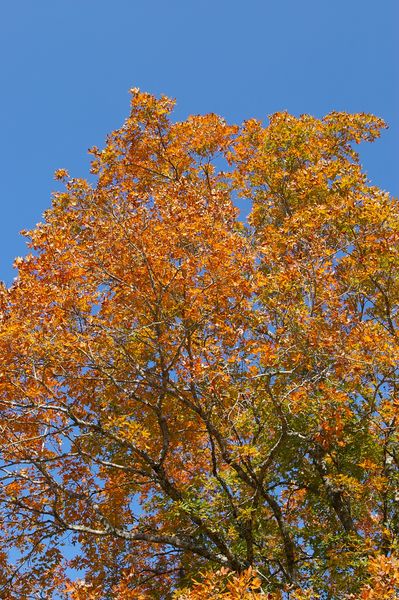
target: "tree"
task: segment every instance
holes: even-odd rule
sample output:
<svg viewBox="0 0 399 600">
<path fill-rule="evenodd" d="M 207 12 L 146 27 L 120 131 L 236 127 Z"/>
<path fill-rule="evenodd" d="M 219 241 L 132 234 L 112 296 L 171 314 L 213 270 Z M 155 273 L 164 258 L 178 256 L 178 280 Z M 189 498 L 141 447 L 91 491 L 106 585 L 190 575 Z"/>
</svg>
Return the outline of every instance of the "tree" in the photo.
<svg viewBox="0 0 399 600">
<path fill-rule="evenodd" d="M 253 119 L 236 128 L 212 113 L 175 123 L 169 119 L 174 102 L 133 90 L 131 112 L 124 126 L 110 135 L 104 150 L 91 149 L 93 182 L 72 178 L 62 169 L 55 174 L 66 186 L 55 195 L 44 222 L 27 234 L 32 253 L 15 261 L 19 274 L 11 288 L 1 288 L 0 373 L 1 465 L 1 590 L 4 598 L 169 598 L 174 595 L 216 598 L 215 584 L 226 599 L 245 581 L 248 598 L 366 598 L 380 572 L 392 574 L 386 597 L 394 597 L 398 582 L 396 553 L 399 528 L 398 377 L 398 206 L 393 197 L 368 183 L 352 145 L 377 138 L 384 123 L 373 115 L 332 113 L 322 119 L 278 113 L 270 117 L 267 127 Z M 239 219 L 238 198 L 250 211 L 246 220 Z"/>
</svg>

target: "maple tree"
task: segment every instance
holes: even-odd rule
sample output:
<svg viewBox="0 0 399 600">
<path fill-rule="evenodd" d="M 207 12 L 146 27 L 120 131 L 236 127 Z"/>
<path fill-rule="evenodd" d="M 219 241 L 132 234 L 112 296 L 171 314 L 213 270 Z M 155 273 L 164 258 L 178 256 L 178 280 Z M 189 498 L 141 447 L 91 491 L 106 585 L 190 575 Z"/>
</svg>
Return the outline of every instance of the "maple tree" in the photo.
<svg viewBox="0 0 399 600">
<path fill-rule="evenodd" d="M 332 113 L 322 119 L 278 113 L 271 116 L 267 125 L 253 119 L 236 128 L 212 113 L 172 123 L 173 101 L 133 90 L 130 116 L 122 127 L 110 135 L 104 149 L 92 148 L 92 181 L 71 178 L 64 169 L 55 174 L 65 184 L 40 224 L 27 234 L 32 253 L 15 261 L 19 277 L 0 293 L 0 468 L 0 597 L 88 599 L 237 598 L 394 598 L 399 588 L 397 549 L 399 528 L 398 373 L 398 204 L 389 194 L 370 184 L 362 170 L 353 144 L 376 139 L 385 123 L 372 115 Z M 248 218 L 240 218 L 237 204 L 247 207 Z"/>
</svg>

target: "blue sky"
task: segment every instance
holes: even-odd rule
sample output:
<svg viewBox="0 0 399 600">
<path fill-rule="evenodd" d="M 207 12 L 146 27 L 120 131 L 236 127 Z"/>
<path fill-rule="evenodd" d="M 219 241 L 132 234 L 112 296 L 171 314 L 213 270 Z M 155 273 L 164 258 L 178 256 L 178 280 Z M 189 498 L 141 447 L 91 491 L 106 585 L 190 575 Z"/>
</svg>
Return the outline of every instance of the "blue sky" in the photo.
<svg viewBox="0 0 399 600">
<path fill-rule="evenodd" d="M 204 0 L 197 2 L 186 0 L 11 0 L 1 3 L 0 34 L 1 79 L 0 110 L 1 143 L 0 148 L 1 205 L 0 236 L 0 278 L 10 283 L 14 274 L 11 267 L 14 256 L 25 254 L 25 243 L 18 231 L 34 226 L 50 203 L 51 191 L 55 189 L 53 170 L 66 167 L 73 176 L 86 176 L 89 163 L 87 148 L 102 144 L 107 133 L 121 124 L 129 111 L 129 88 L 138 87 L 156 94 L 164 93 L 177 99 L 176 119 L 181 119 L 192 113 L 217 112 L 233 123 L 252 117 L 263 118 L 275 111 L 286 109 L 294 114 L 310 113 L 319 117 L 332 110 L 375 113 L 387 120 L 391 127 L 375 145 L 361 147 L 362 160 L 372 181 L 397 195 L 399 188 L 398 163 L 399 153 L 399 79 L 396 42 L 399 7 L 397 0 L 245 0 Z"/>
</svg>

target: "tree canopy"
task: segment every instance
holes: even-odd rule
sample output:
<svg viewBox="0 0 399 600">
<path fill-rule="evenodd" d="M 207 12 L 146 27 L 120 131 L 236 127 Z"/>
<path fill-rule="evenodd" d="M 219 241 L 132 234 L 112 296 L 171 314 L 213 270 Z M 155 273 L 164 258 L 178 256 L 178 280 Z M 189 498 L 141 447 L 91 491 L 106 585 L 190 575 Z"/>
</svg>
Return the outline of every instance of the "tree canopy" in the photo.
<svg viewBox="0 0 399 600">
<path fill-rule="evenodd" d="M 191 116 L 181 123 L 171 120 L 172 100 L 132 91 L 131 113 L 123 126 L 109 136 L 104 149 L 92 148 L 92 176 L 87 180 L 72 178 L 61 168 L 55 176 L 65 183 L 39 225 L 27 234 L 32 253 L 15 261 L 19 277 L 0 294 L 0 472 L 0 598 L 140 599 L 276 598 L 298 599 L 395 598 L 399 588 L 398 545 L 399 522 L 398 377 L 398 201 L 368 182 L 353 144 L 376 139 L 385 123 L 373 115 L 332 112 L 322 119 L 279 113 L 270 116 L 266 125 L 254 118 L 234 127 L 215 114 Z"/>
</svg>

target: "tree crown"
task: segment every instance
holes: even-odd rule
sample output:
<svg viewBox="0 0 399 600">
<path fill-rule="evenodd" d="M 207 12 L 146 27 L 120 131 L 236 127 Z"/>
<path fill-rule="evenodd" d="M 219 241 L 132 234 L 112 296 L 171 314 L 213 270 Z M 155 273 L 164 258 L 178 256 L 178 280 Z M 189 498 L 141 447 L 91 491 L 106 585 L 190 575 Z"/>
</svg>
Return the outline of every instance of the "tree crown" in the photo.
<svg viewBox="0 0 399 600">
<path fill-rule="evenodd" d="M 130 115 L 124 125 L 109 136 L 105 149 L 92 148 L 94 182 L 71 178 L 63 168 L 55 174 L 66 186 L 56 194 L 43 222 L 28 234 L 32 254 L 16 260 L 18 278 L 9 289 L 0 289 L 0 352 L 1 486 L 0 583 L 7 598 L 53 597 L 84 598 L 169 598 L 175 593 L 188 598 L 256 598 L 264 591 L 271 598 L 349 598 L 380 585 L 377 574 L 389 572 L 391 579 L 379 597 L 393 598 L 398 583 L 396 551 L 399 522 L 398 398 L 397 394 L 398 208 L 395 199 L 371 184 L 363 173 L 353 144 L 376 139 L 385 123 L 372 115 L 332 113 L 322 119 L 277 112 L 266 125 L 253 119 L 236 128 L 213 114 L 171 122 L 172 101 L 133 90 Z M 248 204 L 248 218 L 239 219 L 238 199 Z M 69 559 L 66 546 L 72 543 L 78 551 Z"/>
</svg>

